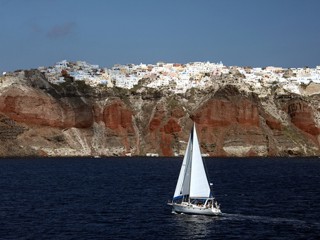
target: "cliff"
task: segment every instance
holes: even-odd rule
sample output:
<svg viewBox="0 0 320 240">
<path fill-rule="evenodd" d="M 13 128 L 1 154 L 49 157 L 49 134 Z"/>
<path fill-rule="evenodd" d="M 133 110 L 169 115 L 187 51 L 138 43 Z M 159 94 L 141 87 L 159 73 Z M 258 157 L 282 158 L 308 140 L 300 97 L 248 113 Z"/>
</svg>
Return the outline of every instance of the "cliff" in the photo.
<svg viewBox="0 0 320 240">
<path fill-rule="evenodd" d="M 320 113 L 320 105 L 319 84 L 312 84 L 303 90 L 310 93 L 303 95 L 290 93 L 280 88 L 259 89 L 260 93 L 239 84 L 241 77 L 233 75 L 223 76 L 223 84 L 215 84 L 204 89 L 191 88 L 184 93 L 175 93 L 168 88 L 147 88 L 141 82 L 132 89 L 102 86 L 91 87 L 82 81 L 75 81 L 67 76 L 62 84 L 54 84 L 48 81 L 45 75 L 37 70 L 17 72 L 0 78 L 0 156 L 112 156 L 157 154 L 161 156 L 182 155 L 186 147 L 189 133 L 193 121 L 195 120 L 203 154 L 211 156 L 310 156 L 319 155 Z"/>
</svg>

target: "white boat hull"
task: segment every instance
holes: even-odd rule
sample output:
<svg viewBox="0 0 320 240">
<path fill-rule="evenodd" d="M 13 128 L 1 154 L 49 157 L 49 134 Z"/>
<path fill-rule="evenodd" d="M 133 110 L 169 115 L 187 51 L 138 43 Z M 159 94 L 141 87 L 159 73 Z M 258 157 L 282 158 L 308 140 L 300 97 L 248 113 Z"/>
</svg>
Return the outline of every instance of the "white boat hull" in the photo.
<svg viewBox="0 0 320 240">
<path fill-rule="evenodd" d="M 177 213 L 181 213 L 195 215 L 213 215 L 218 216 L 216 215 L 221 215 L 221 210 L 218 208 L 213 207 L 209 208 L 207 207 L 199 206 L 191 204 L 182 204 L 172 203 L 168 205 L 172 205 L 172 210 Z"/>
</svg>

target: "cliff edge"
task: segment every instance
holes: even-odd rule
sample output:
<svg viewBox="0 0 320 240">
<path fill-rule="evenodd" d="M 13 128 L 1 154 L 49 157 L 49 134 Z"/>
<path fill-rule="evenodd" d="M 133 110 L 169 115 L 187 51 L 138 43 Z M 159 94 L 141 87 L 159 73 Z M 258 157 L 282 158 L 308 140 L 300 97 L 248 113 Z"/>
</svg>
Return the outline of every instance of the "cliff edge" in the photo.
<svg viewBox="0 0 320 240">
<path fill-rule="evenodd" d="M 189 133 L 193 120 L 196 125 L 203 154 L 210 156 L 315 156 L 320 154 L 319 146 L 320 106 L 319 84 L 310 84 L 303 89 L 310 94 L 295 94 L 279 87 L 252 89 L 241 83 L 241 76 L 235 72 L 212 79 L 213 84 L 205 88 L 191 88 L 184 92 L 175 92 L 168 88 L 151 88 L 142 83 L 151 79 L 145 79 L 130 89 L 102 85 L 91 86 L 82 81 L 78 81 L 63 72 L 64 82 L 57 84 L 50 82 L 44 73 L 38 70 L 27 70 L 9 74 L 0 78 L 0 156 L 131 156 L 138 155 L 173 156 L 182 155 L 186 147 Z"/>
</svg>

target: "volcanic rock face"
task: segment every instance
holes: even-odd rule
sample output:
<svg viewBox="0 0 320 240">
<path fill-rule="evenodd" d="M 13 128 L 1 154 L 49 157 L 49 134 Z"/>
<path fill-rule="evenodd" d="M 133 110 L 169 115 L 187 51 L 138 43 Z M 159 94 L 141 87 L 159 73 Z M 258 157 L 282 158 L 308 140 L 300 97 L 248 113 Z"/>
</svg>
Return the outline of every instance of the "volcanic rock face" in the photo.
<svg viewBox="0 0 320 240">
<path fill-rule="evenodd" d="M 252 96 L 244 96 L 234 87 L 229 86 L 224 89 L 219 90 L 215 95 L 198 109 L 192 117 L 194 121 L 198 123 L 199 136 L 203 143 L 202 147 L 211 155 L 233 155 L 237 156 L 248 155 L 263 155 L 267 154 L 266 143 L 266 138 L 260 125 L 259 112 L 257 104 Z"/>
<path fill-rule="evenodd" d="M 310 106 L 307 105 L 307 103 L 300 101 L 293 101 L 288 104 L 288 106 L 287 111 L 291 119 L 291 122 L 298 128 L 305 132 L 314 136 L 320 135 L 319 134 L 319 129 L 316 124 L 314 120 L 313 111 Z"/>
<path fill-rule="evenodd" d="M 58 156 L 93 155 L 144 155 L 150 153 L 165 156 L 182 155 L 186 147 L 193 120 L 196 125 L 203 154 L 214 156 L 277 156 L 300 155 L 319 155 L 319 128 L 320 116 L 319 105 L 320 99 L 319 95 L 311 95 L 306 98 L 292 94 L 284 95 L 275 94 L 262 99 L 249 91 L 244 91 L 233 85 L 227 85 L 205 90 L 193 90 L 183 94 L 175 94 L 167 90 L 161 92 L 141 87 L 133 91 L 114 88 L 90 88 L 78 82 L 67 82 L 61 85 L 51 85 L 39 72 L 27 72 L 23 75 L 6 77 L 1 80 L 0 93 L 0 155 L 42 155 Z"/>
<path fill-rule="evenodd" d="M 182 130 L 182 129 L 178 122 L 178 119 L 184 116 L 184 112 L 179 110 L 174 110 L 172 115 L 170 116 L 167 109 L 168 106 L 159 105 L 155 108 L 155 112 L 151 118 L 151 120 L 149 123 L 149 132 L 147 136 L 147 141 L 151 143 L 152 146 L 149 151 L 153 152 L 154 151 L 159 152 L 165 156 L 173 156 L 174 154 L 173 150 L 174 140 L 177 136 Z M 176 115 L 176 117 L 172 116 Z"/>
<path fill-rule="evenodd" d="M 121 100 L 118 100 L 113 102 L 109 105 L 104 108 L 103 116 L 103 120 L 105 124 L 106 128 L 108 128 L 114 131 L 115 131 L 115 135 L 134 135 L 134 131 L 132 122 L 132 113 Z"/>
<path fill-rule="evenodd" d="M 20 122 L 27 122 L 25 123 L 40 125 L 53 127 L 66 128 L 74 127 L 81 128 L 86 128 L 91 126 L 93 122 L 93 116 L 90 107 L 82 101 L 77 101 L 78 99 L 71 98 L 66 102 L 60 101 L 41 91 L 30 87 L 13 87 L 5 91 L 0 96 L 0 112 L 1 112 L 9 117 L 13 120 Z"/>
</svg>

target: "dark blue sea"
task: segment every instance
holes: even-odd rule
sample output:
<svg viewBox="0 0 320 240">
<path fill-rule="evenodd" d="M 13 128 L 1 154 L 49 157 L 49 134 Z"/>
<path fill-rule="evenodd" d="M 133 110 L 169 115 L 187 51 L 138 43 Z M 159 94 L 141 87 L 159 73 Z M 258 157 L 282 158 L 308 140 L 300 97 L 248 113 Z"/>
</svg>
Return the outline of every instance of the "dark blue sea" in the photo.
<svg viewBox="0 0 320 240">
<path fill-rule="evenodd" d="M 241 159 L 230 158 L 205 158 L 208 173 L 214 185 L 215 195 L 224 214 L 218 217 L 181 215 L 173 214 L 166 204 L 173 194 L 183 158 L 135 158 L 60 158 L 38 159 L 0 159 L 0 239 L 124 239 L 320 239 L 320 158 L 246 158 Z"/>
</svg>

